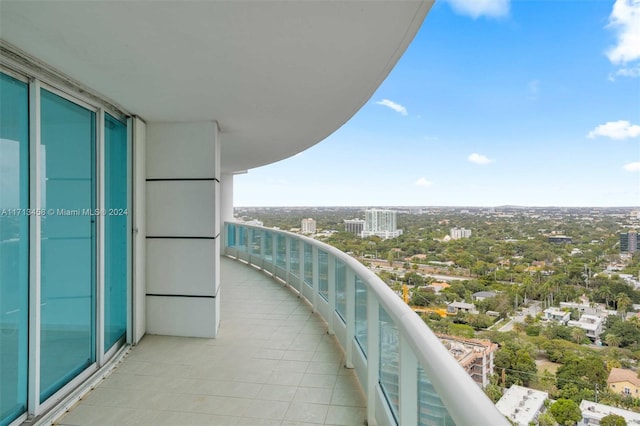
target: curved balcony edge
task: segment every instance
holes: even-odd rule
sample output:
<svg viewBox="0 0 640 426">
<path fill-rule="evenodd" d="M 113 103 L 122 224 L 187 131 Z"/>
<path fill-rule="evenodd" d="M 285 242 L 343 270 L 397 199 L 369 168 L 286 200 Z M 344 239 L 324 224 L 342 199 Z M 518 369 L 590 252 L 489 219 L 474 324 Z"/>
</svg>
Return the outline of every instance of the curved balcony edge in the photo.
<svg viewBox="0 0 640 426">
<path fill-rule="evenodd" d="M 417 314 L 408 306 L 374 273 L 354 258 L 332 246 L 305 236 L 284 231 L 236 222 L 224 222 L 223 253 L 257 267 L 279 279 L 294 289 L 327 321 L 329 334 L 335 334 L 346 355 L 346 367 L 355 369 L 367 399 L 367 416 L 370 424 L 467 425 L 509 425 L 507 420 L 443 345 L 438 338 Z M 363 284 L 366 289 L 366 310 L 358 309 L 355 281 Z M 366 321 L 366 337 L 357 338 L 357 320 Z M 437 397 L 423 389 L 430 386 L 435 390 Z M 442 411 L 433 410 L 433 406 L 441 406 Z"/>
</svg>

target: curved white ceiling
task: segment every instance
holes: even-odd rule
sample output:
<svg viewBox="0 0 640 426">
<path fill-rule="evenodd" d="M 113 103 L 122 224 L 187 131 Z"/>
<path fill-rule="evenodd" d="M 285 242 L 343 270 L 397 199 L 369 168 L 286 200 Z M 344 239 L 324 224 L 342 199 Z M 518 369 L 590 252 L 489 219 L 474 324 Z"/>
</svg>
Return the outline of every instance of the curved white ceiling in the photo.
<svg viewBox="0 0 640 426">
<path fill-rule="evenodd" d="M 343 124 L 366 102 L 390 71 L 415 35 L 432 4 L 433 0 L 342 1 L 26 1 L 4 0 L 0 3 L 0 34 L 3 39 L 75 79 L 147 121 L 186 121 L 217 120 L 222 132 L 222 165 L 225 172 L 240 171 L 277 161 L 295 154 L 322 140 Z"/>
</svg>

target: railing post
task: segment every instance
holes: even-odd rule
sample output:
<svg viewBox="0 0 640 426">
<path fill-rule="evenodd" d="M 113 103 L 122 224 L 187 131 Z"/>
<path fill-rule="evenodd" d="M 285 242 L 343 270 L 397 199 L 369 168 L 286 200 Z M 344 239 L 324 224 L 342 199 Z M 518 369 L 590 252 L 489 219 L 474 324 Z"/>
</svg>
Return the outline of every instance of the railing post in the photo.
<svg viewBox="0 0 640 426">
<path fill-rule="evenodd" d="M 368 291 L 367 294 L 367 390 L 366 394 L 367 400 L 367 416 L 368 424 L 377 424 L 375 419 L 377 387 L 379 382 L 379 344 L 380 334 L 379 311 L 379 304 L 376 296 L 372 291 Z"/>
<path fill-rule="evenodd" d="M 284 239 L 285 237 L 285 274 L 286 278 L 285 281 L 285 286 L 291 281 L 290 272 L 291 264 L 290 260 L 291 250 L 290 246 L 291 244 L 291 240 L 288 236 L 283 236 Z"/>
<path fill-rule="evenodd" d="M 312 248 L 312 282 L 313 286 L 312 305 L 313 310 L 314 314 L 317 310 L 319 293 L 319 271 L 318 264 L 319 266 L 318 255 L 318 248 L 314 245 Z"/>
<path fill-rule="evenodd" d="M 406 425 L 418 424 L 418 394 L 417 390 L 418 384 L 418 365 L 417 360 L 404 334 L 399 331 L 399 359 L 400 363 L 399 374 L 399 424 Z"/>
<path fill-rule="evenodd" d="M 303 297 L 304 282 L 305 270 L 305 264 L 304 249 L 305 243 L 300 239 L 298 243 L 299 253 L 299 297 Z"/>
<path fill-rule="evenodd" d="M 272 258 L 271 272 L 274 277 L 276 277 L 277 259 L 277 249 L 278 235 L 276 232 L 272 232 L 271 244 L 272 248 L 271 250 Z"/>
<path fill-rule="evenodd" d="M 345 362 L 345 367 L 351 369 L 353 368 L 353 350 L 355 342 L 355 274 L 351 269 L 345 265 L 346 271 L 346 333 Z"/>
<path fill-rule="evenodd" d="M 327 318 L 328 326 L 328 334 L 333 335 L 335 334 L 334 326 L 336 307 L 336 263 L 335 258 L 332 254 L 328 254 L 328 291 L 327 296 L 329 308 L 329 318 Z"/>
</svg>

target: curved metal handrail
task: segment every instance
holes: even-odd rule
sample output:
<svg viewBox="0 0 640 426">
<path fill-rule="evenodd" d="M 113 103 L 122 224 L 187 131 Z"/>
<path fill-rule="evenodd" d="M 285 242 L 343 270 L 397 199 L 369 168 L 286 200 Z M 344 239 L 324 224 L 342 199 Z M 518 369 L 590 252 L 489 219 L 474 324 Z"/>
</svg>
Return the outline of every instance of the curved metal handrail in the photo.
<svg viewBox="0 0 640 426">
<path fill-rule="evenodd" d="M 497 426 L 509 424 L 505 417 L 501 414 L 482 390 L 464 370 L 420 317 L 406 304 L 374 273 L 356 259 L 330 245 L 305 236 L 285 231 L 234 222 L 227 222 L 224 224 L 280 235 L 301 241 L 317 248 L 338 259 L 354 272 L 374 295 L 389 316 L 400 333 L 405 336 L 412 351 L 454 422 L 459 425 Z M 276 253 L 272 253 L 272 262 L 276 263 Z"/>
</svg>

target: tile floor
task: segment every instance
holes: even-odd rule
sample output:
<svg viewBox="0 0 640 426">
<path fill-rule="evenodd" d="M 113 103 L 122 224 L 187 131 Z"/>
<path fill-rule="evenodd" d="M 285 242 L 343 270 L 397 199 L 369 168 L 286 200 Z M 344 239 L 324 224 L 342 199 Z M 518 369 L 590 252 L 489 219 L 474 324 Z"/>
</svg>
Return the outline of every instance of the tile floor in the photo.
<svg viewBox="0 0 640 426">
<path fill-rule="evenodd" d="M 222 318 L 219 339 L 203 339 L 147 335 L 110 376 L 84 398 L 65 416 L 59 420 L 58 425 L 275 425 L 283 426 L 304 425 L 364 425 L 366 411 L 364 398 L 354 372 L 344 368 L 344 355 L 334 337 L 326 334 L 326 324 L 290 291 L 264 274 L 246 265 L 223 257 L 221 275 Z"/>
</svg>

